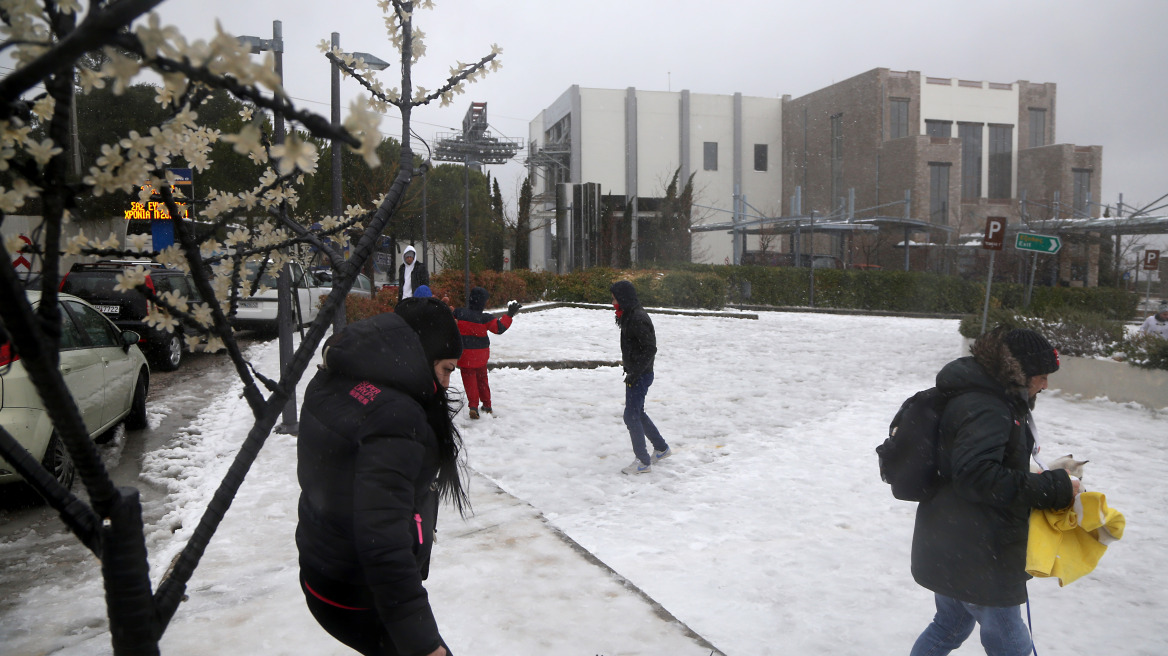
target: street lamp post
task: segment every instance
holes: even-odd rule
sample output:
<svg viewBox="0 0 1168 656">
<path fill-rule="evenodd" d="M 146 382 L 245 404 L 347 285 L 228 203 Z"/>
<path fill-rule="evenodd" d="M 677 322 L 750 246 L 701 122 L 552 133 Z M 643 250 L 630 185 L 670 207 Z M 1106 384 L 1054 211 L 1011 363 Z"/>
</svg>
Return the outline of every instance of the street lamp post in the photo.
<svg viewBox="0 0 1168 656">
<path fill-rule="evenodd" d="M 330 145 L 331 161 L 331 215 L 339 217 L 343 214 L 342 185 L 342 145 L 337 139 L 333 138 Z M 339 128 L 341 124 L 340 93 L 340 66 L 334 61 L 330 60 L 331 70 L 331 123 L 334 128 Z M 383 70 L 389 66 L 388 62 L 368 53 L 354 52 L 353 56 L 364 60 L 366 66 L 374 70 Z M 341 301 L 334 316 L 334 333 L 338 332 L 346 325 L 344 300 Z M 331 35 L 331 47 L 334 52 L 340 52 L 340 34 L 334 31 Z"/>
<path fill-rule="evenodd" d="M 465 224 L 464 233 L 464 253 L 465 257 L 464 280 L 464 303 L 469 302 L 470 286 L 470 242 L 469 238 L 470 226 L 470 213 L 469 172 L 472 165 L 476 167 L 482 166 L 480 162 L 471 160 L 469 153 L 464 156 L 464 190 L 465 194 L 464 203 L 464 220 Z"/>
<path fill-rule="evenodd" d="M 293 322 L 291 268 L 290 264 L 285 264 L 277 282 L 277 315 L 278 341 L 281 372 L 291 362 L 294 352 L 292 340 Z M 273 38 L 269 40 L 253 36 L 238 36 L 239 43 L 249 46 L 252 54 L 268 51 L 274 52 L 275 68 L 282 89 L 284 80 L 282 61 L 283 46 L 281 21 L 275 20 L 273 24 Z M 298 435 L 298 416 L 295 388 L 288 390 L 288 399 L 282 414 L 282 422 L 273 429 L 278 433 L 294 435 Z M 285 127 L 283 115 L 274 112 L 275 144 L 283 144 L 285 137 Z"/>
</svg>

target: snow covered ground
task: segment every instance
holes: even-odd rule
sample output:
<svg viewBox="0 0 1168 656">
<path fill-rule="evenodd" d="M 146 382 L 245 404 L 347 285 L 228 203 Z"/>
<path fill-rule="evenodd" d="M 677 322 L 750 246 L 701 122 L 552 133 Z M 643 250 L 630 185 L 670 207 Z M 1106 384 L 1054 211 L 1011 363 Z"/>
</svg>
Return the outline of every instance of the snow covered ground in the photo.
<svg viewBox="0 0 1168 656">
<path fill-rule="evenodd" d="M 476 515 L 467 522 L 444 510 L 428 588 L 444 635 L 457 654 L 701 655 L 721 654 L 904 654 L 932 615 L 932 596 L 912 582 L 908 564 L 914 504 L 894 500 L 878 476 L 874 451 L 901 400 L 927 386 L 942 364 L 962 354 L 955 320 L 763 313 L 757 319 L 654 315 L 660 350 L 646 408 L 676 453 L 648 475 L 624 476 L 619 470 L 633 459 L 622 420 L 623 388 L 620 369 L 548 370 L 499 369 L 490 373 L 496 417 L 458 421 L 467 445 Z M 1036 417 L 1045 454 L 1089 458 L 1084 482 L 1127 516 L 1127 532 L 1091 575 L 1062 590 L 1052 579 L 1030 582 L 1034 630 L 1040 654 L 1164 654 L 1168 596 L 1168 458 L 1164 449 L 1167 413 L 1100 400 L 1070 399 L 1053 392 L 1040 397 Z M 273 434 L 205 556 L 162 644 L 164 653 L 345 654 L 306 613 L 295 575 L 295 439 Z M 237 388 L 220 391 L 196 421 L 168 448 L 147 455 L 143 477 L 168 487 L 167 500 L 146 508 L 155 583 L 186 540 L 252 420 Z M 0 650 L 7 654 L 97 654 L 110 650 L 97 563 L 91 563 L 69 581 L 24 589 L 18 607 L 0 616 Z M 562 308 L 519 315 L 511 332 L 493 338 L 492 361 L 619 360 L 619 332 L 609 311 Z M 50 570 L 76 545 L 68 540 L 32 535 L 0 546 L 0 557 L 8 566 Z M 255 346 L 248 355 L 266 375 L 276 373 L 275 342 Z M 957 654 L 983 654 L 975 635 Z M 588 559 L 556 534 L 558 530 L 604 564 Z"/>
</svg>

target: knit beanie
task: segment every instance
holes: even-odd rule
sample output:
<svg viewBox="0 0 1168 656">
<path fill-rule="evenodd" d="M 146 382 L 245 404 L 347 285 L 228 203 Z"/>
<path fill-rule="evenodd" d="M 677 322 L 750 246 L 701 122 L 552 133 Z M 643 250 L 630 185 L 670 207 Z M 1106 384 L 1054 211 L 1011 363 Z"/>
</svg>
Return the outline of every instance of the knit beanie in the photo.
<svg viewBox="0 0 1168 656">
<path fill-rule="evenodd" d="M 447 359 L 458 359 L 462 352 L 462 341 L 457 324 L 449 307 L 434 297 L 412 297 L 404 299 L 398 303 L 394 311 L 398 315 L 417 333 L 422 344 L 424 352 L 429 362 Z"/>
<path fill-rule="evenodd" d="M 1006 334 L 1004 341 L 1011 353 L 1019 362 L 1025 375 L 1029 377 L 1054 373 L 1059 369 L 1059 361 L 1058 350 L 1051 345 L 1048 340 L 1033 330 L 1025 329 L 1014 329 Z"/>
</svg>

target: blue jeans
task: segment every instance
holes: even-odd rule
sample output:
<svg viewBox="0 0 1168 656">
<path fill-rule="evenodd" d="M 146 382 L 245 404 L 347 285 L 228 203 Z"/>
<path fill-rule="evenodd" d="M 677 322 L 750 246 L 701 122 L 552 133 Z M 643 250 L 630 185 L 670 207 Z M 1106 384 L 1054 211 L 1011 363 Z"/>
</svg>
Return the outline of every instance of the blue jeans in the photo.
<svg viewBox="0 0 1168 656">
<path fill-rule="evenodd" d="M 661 451 L 668 449 L 668 445 L 643 408 L 648 390 L 654 379 L 654 374 L 650 372 L 639 377 L 632 386 L 626 386 L 626 394 L 624 416 L 624 421 L 629 431 L 634 453 L 638 460 L 644 464 L 650 464 L 650 458 L 645 446 L 645 438 L 648 437 L 656 450 Z"/>
<path fill-rule="evenodd" d="M 943 656 L 958 648 L 973 631 L 975 623 L 980 625 L 980 640 L 988 656 L 1023 656 L 1030 653 L 1033 648 L 1030 633 L 1021 616 L 1020 607 L 1016 606 L 1000 607 L 982 606 L 957 600 L 940 594 L 935 595 L 937 611 L 932 622 L 917 639 L 909 656 Z"/>
</svg>

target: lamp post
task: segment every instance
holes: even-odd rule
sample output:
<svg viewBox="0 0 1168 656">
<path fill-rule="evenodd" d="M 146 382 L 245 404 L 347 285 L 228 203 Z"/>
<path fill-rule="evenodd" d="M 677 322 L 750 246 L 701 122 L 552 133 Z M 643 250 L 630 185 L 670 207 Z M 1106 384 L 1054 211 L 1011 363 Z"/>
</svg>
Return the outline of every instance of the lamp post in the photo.
<svg viewBox="0 0 1168 656">
<path fill-rule="evenodd" d="M 471 160 L 469 153 L 464 156 L 464 190 L 465 194 L 464 203 L 464 220 L 465 224 L 464 233 L 464 253 L 465 257 L 464 280 L 464 304 L 469 302 L 470 286 L 470 242 L 469 238 L 470 226 L 470 204 L 469 181 L 469 172 L 472 165 L 477 168 L 481 166 L 480 162 Z"/>
<path fill-rule="evenodd" d="M 285 264 L 278 279 L 277 286 L 277 315 L 278 341 L 281 372 L 292 359 L 294 352 L 292 340 L 293 322 L 291 277 L 292 273 L 290 264 Z M 283 46 L 281 21 L 275 20 L 273 24 L 273 36 L 270 40 L 252 36 L 237 36 L 239 43 L 249 46 L 252 54 L 269 51 L 274 53 L 276 71 L 282 89 L 283 78 L 282 54 L 284 50 Z M 294 435 L 298 435 L 298 416 L 295 388 L 288 390 L 288 399 L 282 414 L 282 422 L 273 429 L 278 433 Z M 284 118 L 278 112 L 274 112 L 275 144 L 283 144 L 285 137 L 285 129 Z"/>
<path fill-rule="evenodd" d="M 331 164 L 331 215 L 339 217 L 343 214 L 342 185 L 342 148 L 340 142 L 334 138 L 330 142 Z M 340 96 L 340 68 L 335 61 L 330 60 L 331 72 L 331 123 L 334 128 L 339 128 L 341 121 Z M 389 66 L 387 62 L 369 53 L 353 52 L 352 56 L 363 59 L 368 67 L 374 70 L 383 70 Z M 343 299 L 334 316 L 334 334 L 345 326 L 345 307 Z M 340 34 L 334 31 L 331 35 L 331 46 L 334 51 L 340 51 Z"/>
</svg>

